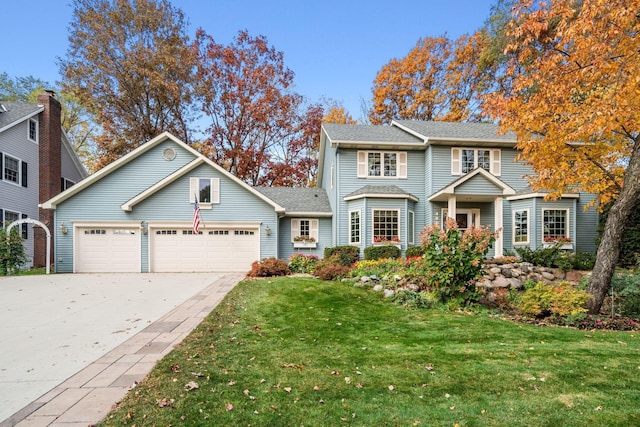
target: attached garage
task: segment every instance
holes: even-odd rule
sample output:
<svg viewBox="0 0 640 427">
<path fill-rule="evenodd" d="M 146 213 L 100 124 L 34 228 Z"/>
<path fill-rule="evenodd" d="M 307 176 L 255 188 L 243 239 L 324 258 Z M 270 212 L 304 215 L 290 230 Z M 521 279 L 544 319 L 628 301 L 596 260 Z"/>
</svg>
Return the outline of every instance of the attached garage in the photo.
<svg viewBox="0 0 640 427">
<path fill-rule="evenodd" d="M 149 252 L 151 272 L 212 272 L 249 271 L 253 262 L 260 259 L 260 236 L 258 223 L 246 226 L 229 224 L 225 224 L 213 226 L 209 225 L 195 236 L 191 228 L 154 226 L 150 223 L 150 248 Z"/>
<path fill-rule="evenodd" d="M 92 225 L 90 226 L 77 226 L 74 233 L 76 237 L 75 241 L 74 260 L 75 272 L 82 273 L 111 272 L 141 272 L 141 239 L 139 226 L 112 226 Z"/>
</svg>

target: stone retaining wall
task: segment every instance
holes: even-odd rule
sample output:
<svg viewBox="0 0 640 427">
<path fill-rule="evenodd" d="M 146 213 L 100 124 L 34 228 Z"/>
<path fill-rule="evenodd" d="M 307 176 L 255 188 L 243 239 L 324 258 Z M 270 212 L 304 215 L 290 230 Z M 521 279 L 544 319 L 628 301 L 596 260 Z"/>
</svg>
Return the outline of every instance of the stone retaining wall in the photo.
<svg viewBox="0 0 640 427">
<path fill-rule="evenodd" d="M 527 280 L 532 280 L 538 282 L 552 283 L 563 280 L 574 282 L 579 282 L 586 275 L 591 273 L 588 271 L 580 271 L 572 270 L 565 272 L 557 268 L 541 267 L 528 263 L 523 263 L 501 264 L 485 264 L 483 277 L 477 282 L 477 286 L 489 289 L 498 288 L 509 288 L 520 289 Z"/>
</svg>

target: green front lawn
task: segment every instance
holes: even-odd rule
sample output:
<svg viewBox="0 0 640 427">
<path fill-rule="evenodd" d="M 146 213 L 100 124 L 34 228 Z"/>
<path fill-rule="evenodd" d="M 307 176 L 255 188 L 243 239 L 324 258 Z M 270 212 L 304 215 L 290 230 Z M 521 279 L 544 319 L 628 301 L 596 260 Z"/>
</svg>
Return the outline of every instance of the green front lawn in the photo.
<svg viewBox="0 0 640 427">
<path fill-rule="evenodd" d="M 455 426 L 618 426 L 640 425 L 640 335 L 636 332 L 586 331 L 518 324 L 483 314 L 470 314 L 428 310 L 410 310 L 382 299 L 382 295 L 346 284 L 302 278 L 278 278 L 241 282 L 217 308 L 178 348 L 162 360 L 144 383 L 137 386 L 114 412 L 110 413 L 102 425 L 170 426 L 199 425 L 232 426 Z"/>
</svg>

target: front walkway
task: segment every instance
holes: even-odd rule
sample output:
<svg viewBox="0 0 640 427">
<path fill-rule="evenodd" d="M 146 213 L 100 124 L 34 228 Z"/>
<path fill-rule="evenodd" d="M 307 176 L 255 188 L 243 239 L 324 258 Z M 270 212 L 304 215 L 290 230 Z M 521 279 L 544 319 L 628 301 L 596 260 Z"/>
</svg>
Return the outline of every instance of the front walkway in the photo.
<svg viewBox="0 0 640 427">
<path fill-rule="evenodd" d="M 142 380 L 162 357 L 166 355 L 190 333 L 217 305 L 238 282 L 243 279 L 244 274 L 230 273 L 222 276 L 191 298 L 129 339 L 1 423 L 0 427 L 13 426 L 63 426 L 67 427 L 78 426 L 86 427 L 102 420 L 118 401 L 122 399 L 133 384 Z"/>
</svg>

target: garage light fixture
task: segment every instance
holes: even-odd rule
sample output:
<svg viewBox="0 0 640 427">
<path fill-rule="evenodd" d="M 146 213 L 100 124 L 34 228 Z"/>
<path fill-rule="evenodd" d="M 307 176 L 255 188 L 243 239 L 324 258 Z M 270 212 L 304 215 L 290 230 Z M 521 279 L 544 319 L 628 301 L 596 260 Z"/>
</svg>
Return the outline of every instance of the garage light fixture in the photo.
<svg viewBox="0 0 640 427">
<path fill-rule="evenodd" d="M 65 227 L 64 223 L 61 223 L 60 228 L 61 233 L 63 234 L 67 234 L 68 231 L 66 225 Z"/>
<path fill-rule="evenodd" d="M 266 236 L 270 236 L 271 234 L 271 230 L 269 226 L 267 225 L 265 229 Z"/>
<path fill-rule="evenodd" d="M 148 230 L 146 225 L 143 220 L 142 222 L 141 220 L 140 227 L 141 231 L 143 235 L 147 235 Z"/>
</svg>

